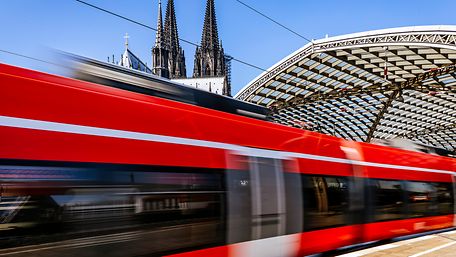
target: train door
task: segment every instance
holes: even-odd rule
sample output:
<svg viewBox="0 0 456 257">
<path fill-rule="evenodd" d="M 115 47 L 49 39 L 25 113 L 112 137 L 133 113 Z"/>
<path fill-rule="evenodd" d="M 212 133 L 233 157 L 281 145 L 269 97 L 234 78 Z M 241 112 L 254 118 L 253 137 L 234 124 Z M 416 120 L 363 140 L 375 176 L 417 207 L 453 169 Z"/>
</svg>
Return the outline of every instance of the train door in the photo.
<svg viewBox="0 0 456 257">
<path fill-rule="evenodd" d="M 285 203 L 283 171 L 282 164 L 282 160 L 260 157 L 250 157 L 250 167 L 252 200 L 252 239 L 259 239 L 283 235 L 285 232 Z"/>
<path fill-rule="evenodd" d="M 228 244 L 233 245 L 231 256 L 251 256 L 276 257 L 291 256 L 290 250 L 294 252 L 292 244 L 298 244 L 295 237 L 291 239 L 292 236 L 286 236 L 287 223 L 286 202 L 286 191 L 284 181 L 284 159 L 269 156 L 253 155 L 230 155 L 231 162 L 237 167 L 227 172 L 228 205 L 227 216 L 227 234 Z"/>
<path fill-rule="evenodd" d="M 352 174 L 349 184 L 349 196 L 350 202 L 349 206 L 350 220 L 353 230 L 353 240 L 350 244 L 360 243 L 366 240 L 366 236 L 368 232 L 365 231 L 365 223 L 367 222 L 370 215 L 370 206 L 367 205 L 366 176 L 368 173 L 365 166 L 357 164 L 355 163 L 364 161 L 363 151 L 360 144 L 357 142 L 342 140 L 341 149 L 344 152 L 347 159 L 356 162 L 351 164 Z"/>
</svg>

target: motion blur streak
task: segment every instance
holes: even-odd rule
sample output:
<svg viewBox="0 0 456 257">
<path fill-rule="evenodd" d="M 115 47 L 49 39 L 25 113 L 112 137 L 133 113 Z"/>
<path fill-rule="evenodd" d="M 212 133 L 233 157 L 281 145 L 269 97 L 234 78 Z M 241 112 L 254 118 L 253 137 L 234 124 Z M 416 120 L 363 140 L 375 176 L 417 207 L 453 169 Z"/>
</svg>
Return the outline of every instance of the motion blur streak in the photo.
<svg viewBox="0 0 456 257">
<path fill-rule="evenodd" d="M 353 142 L 304 130 L 287 127 L 265 121 L 268 111 L 261 107 L 164 81 L 155 77 L 89 60 L 83 72 L 76 72 L 81 80 L 66 78 L 0 64 L 0 256 L 71 256 L 90 257 L 95 256 L 118 257 L 132 256 L 217 257 L 294 257 L 329 251 L 355 244 L 407 235 L 454 226 L 454 182 L 455 160 L 447 157 L 369 144 Z"/>
</svg>

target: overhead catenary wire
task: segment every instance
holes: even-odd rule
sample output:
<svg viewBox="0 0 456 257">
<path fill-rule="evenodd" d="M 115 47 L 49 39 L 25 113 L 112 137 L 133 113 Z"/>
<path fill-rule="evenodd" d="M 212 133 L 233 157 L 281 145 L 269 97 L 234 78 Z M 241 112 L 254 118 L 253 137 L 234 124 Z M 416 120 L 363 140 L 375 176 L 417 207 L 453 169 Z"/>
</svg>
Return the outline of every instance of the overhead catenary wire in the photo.
<svg viewBox="0 0 456 257">
<path fill-rule="evenodd" d="M 98 10 L 109 14 L 128 21 L 135 24 L 146 28 L 152 30 L 157 31 L 157 29 L 140 22 L 134 20 L 127 17 L 113 12 L 95 5 L 89 3 L 81 0 L 75 0 L 75 1 L 93 8 Z M 199 45 L 193 42 L 180 38 L 178 39 L 181 41 L 190 44 L 194 46 L 199 47 Z"/>
<path fill-rule="evenodd" d="M 0 49 L 0 52 L 23 58 L 28 59 L 35 61 L 53 65 L 56 66 L 65 68 L 69 68 L 63 65 L 48 61 L 34 57 L 29 56 L 6 50 Z M 246 65 L 252 65 L 241 61 L 243 60 L 236 59 L 236 61 L 237 61 Z M 231 57 L 234 61 L 235 59 L 236 58 Z M 258 67 L 256 67 L 259 69 L 262 69 Z"/>
<path fill-rule="evenodd" d="M 56 66 L 62 67 L 62 65 L 48 61 L 44 60 L 29 56 L 13 52 L 1 49 L 0 48 L 0 52 L 1 52 L 12 55 L 36 61 L 44 63 L 49 64 Z"/>
<path fill-rule="evenodd" d="M 103 8 L 81 0 L 74 0 L 77 2 L 83 4 L 87 6 L 103 12 L 109 14 L 127 21 L 143 27 L 154 31 L 157 31 L 157 29 L 140 22 L 134 20 L 125 16 L 116 13 Z M 239 59 L 231 56 L 233 61 L 235 61 L 250 67 L 263 71 L 267 71 L 267 70 L 258 66 Z M 200 47 L 200 45 L 196 43 L 190 41 L 179 37 L 179 40 L 188 44 L 198 47 Z"/>
<path fill-rule="evenodd" d="M 282 24 L 265 14 L 259 11 L 253 7 L 239 0 L 235 0 L 244 6 L 255 12 L 260 15 L 274 23 L 288 31 L 305 40 L 311 43 L 313 41 L 295 31 Z"/>
</svg>

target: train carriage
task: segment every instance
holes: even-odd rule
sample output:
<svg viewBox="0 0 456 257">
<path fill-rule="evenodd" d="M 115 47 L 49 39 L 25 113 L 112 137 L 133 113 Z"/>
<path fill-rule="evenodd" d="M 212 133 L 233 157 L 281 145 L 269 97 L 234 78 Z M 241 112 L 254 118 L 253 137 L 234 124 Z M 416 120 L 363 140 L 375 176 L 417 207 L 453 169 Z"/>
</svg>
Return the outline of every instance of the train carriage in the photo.
<svg viewBox="0 0 456 257">
<path fill-rule="evenodd" d="M 287 127 L 258 119 L 265 113 L 254 114 L 260 108 L 220 97 L 201 105 L 197 102 L 211 96 L 172 85 L 181 95 L 170 95 L 169 91 L 156 93 L 166 82 L 143 76 L 139 83 L 136 74 L 122 73 L 122 79 L 85 79 L 91 82 L 57 76 L 0 64 L 0 235 L 1 253 L 10 254 L 26 251 L 46 256 L 84 252 L 84 256 L 96 256 L 102 253 L 107 256 L 299 256 L 333 250 L 345 246 L 454 226 L 454 174 L 456 162 L 451 158 L 350 141 L 299 129 Z M 179 101 L 184 95 L 188 101 Z"/>
</svg>

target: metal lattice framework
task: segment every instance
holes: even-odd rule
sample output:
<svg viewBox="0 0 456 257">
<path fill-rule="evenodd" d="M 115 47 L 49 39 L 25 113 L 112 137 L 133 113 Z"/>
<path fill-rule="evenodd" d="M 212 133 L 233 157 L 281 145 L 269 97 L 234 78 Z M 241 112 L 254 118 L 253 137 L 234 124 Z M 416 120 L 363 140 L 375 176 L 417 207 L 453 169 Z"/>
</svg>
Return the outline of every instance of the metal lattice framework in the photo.
<svg viewBox="0 0 456 257">
<path fill-rule="evenodd" d="M 420 26 L 372 31 L 316 40 L 293 53 L 259 76 L 241 90 L 235 98 L 269 107 L 274 111 L 272 120 L 286 125 L 305 128 L 357 141 L 370 141 L 374 139 L 408 138 L 418 142 L 456 151 L 456 26 Z"/>
</svg>

